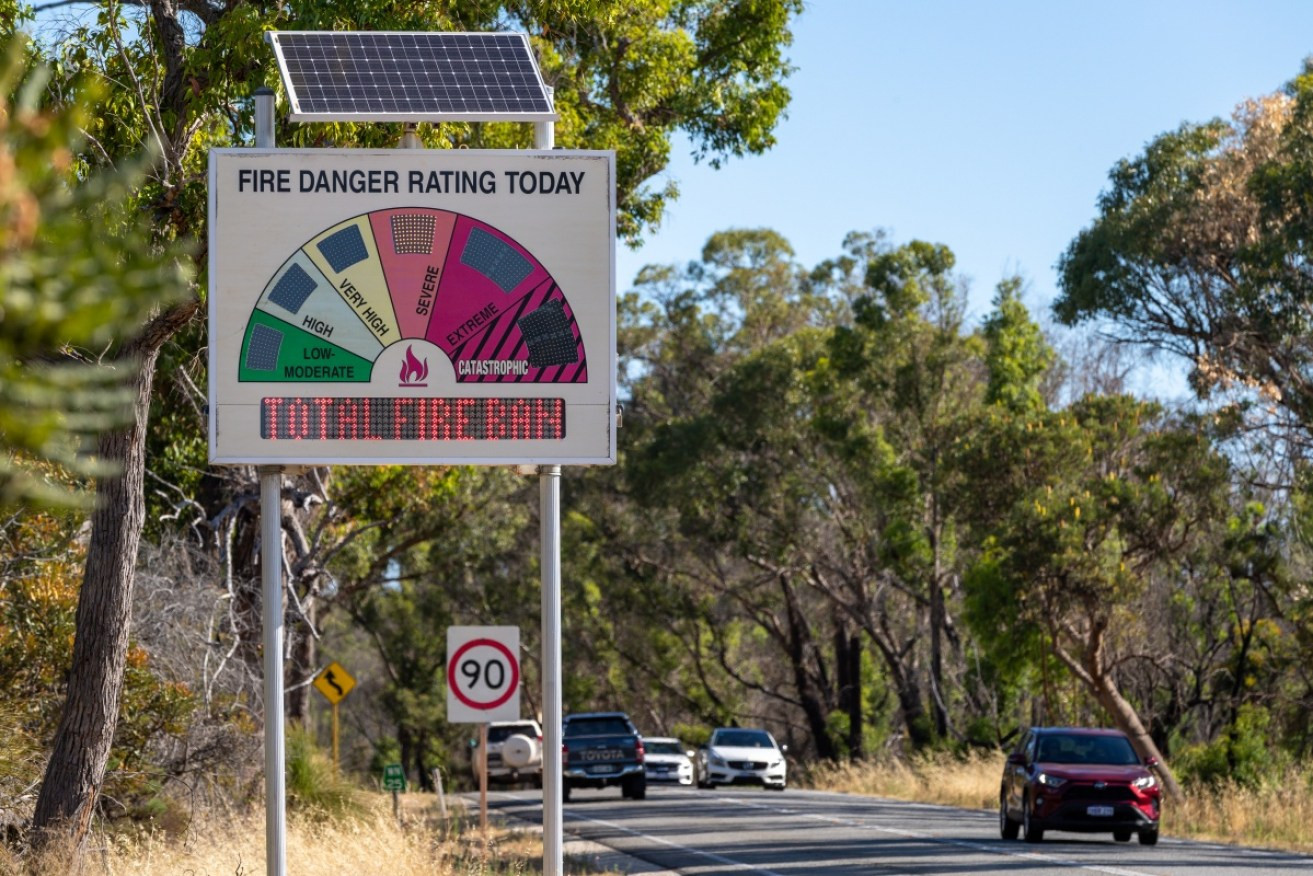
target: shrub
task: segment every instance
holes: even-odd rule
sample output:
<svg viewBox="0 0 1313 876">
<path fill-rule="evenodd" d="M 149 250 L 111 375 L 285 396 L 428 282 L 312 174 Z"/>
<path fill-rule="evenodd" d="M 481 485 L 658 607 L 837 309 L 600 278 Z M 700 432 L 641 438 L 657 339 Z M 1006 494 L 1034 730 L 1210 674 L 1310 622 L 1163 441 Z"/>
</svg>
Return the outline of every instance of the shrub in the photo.
<svg viewBox="0 0 1313 876">
<path fill-rule="evenodd" d="M 342 776 L 332 763 L 331 758 L 315 745 L 310 733 L 302 728 L 291 728 L 286 737 L 286 791 L 289 810 L 312 819 L 339 820 L 343 818 L 363 818 L 367 810 L 358 789 Z"/>
</svg>

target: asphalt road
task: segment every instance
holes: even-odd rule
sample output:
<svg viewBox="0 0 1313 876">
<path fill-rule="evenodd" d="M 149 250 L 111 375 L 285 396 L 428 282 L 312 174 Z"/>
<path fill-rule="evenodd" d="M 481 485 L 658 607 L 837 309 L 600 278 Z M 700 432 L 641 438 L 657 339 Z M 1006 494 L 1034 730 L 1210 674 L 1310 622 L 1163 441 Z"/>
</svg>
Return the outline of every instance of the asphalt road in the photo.
<svg viewBox="0 0 1313 876">
<path fill-rule="evenodd" d="M 1313 857 L 1181 840 L 1164 836 L 1155 848 L 1114 842 L 1110 836 L 1051 832 L 1040 845 L 1000 840 L 995 813 L 830 793 L 790 789 L 783 793 L 755 789 L 706 791 L 650 787 L 646 801 L 622 800 L 618 790 L 577 790 L 563 812 L 568 852 L 578 839 L 603 845 L 629 857 L 606 856 L 606 866 L 631 872 L 713 876 L 717 874 L 762 874 L 766 876 L 812 876 L 819 874 L 866 874 L 870 876 L 992 876 L 996 874 L 1109 874 L 1113 876 L 1251 876 L 1313 874 Z M 489 791 L 489 808 L 493 815 L 541 826 L 541 798 L 537 791 Z"/>
</svg>

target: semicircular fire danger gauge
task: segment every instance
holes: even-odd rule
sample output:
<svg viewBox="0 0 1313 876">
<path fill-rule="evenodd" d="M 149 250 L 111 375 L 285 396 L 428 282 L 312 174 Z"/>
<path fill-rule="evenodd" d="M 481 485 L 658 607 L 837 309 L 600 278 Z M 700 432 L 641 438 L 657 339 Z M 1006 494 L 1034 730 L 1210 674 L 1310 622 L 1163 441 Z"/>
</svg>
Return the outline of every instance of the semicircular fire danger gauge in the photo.
<svg viewBox="0 0 1313 876">
<path fill-rule="evenodd" d="M 470 217 L 437 209 L 401 208 L 371 212 L 332 226 L 298 249 L 271 279 L 258 300 L 247 325 L 239 367 L 239 380 L 262 382 L 371 382 L 381 353 L 398 343 L 418 341 L 407 345 L 397 376 L 401 385 L 420 386 L 429 378 L 428 349 L 440 350 L 453 367 L 457 383 L 515 382 L 544 383 L 587 382 L 587 352 L 565 293 L 539 261 L 505 233 Z"/>
<path fill-rule="evenodd" d="M 611 462 L 614 400 L 613 188 L 609 153 L 479 153 L 217 150 L 212 169 L 211 333 L 211 444 L 213 461 L 462 462 Z M 339 167 L 363 164 L 355 176 Z"/>
</svg>

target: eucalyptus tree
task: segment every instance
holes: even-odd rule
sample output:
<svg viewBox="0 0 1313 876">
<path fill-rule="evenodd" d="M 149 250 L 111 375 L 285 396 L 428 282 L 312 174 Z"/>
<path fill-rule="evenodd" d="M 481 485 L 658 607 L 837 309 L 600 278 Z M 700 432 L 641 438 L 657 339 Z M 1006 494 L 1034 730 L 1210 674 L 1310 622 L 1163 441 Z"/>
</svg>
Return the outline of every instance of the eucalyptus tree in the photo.
<svg viewBox="0 0 1313 876">
<path fill-rule="evenodd" d="M 1072 241 L 1059 263 L 1061 292 L 1053 308 L 1064 324 L 1095 323 L 1119 338 L 1180 357 L 1190 366 L 1190 383 L 1200 399 L 1229 408 L 1238 423 L 1256 431 L 1259 444 L 1288 443 L 1296 459 L 1306 454 L 1313 428 L 1313 347 L 1309 342 L 1313 285 L 1309 272 L 1313 219 L 1306 196 L 1313 174 L 1307 155 L 1313 142 L 1313 68 L 1308 68 L 1282 91 L 1243 102 L 1229 119 L 1185 124 L 1152 140 L 1140 155 L 1114 164 L 1094 222 Z M 1288 456 L 1261 474 L 1290 485 L 1295 474 Z"/>
<path fill-rule="evenodd" d="M 994 482 L 1003 512 L 968 580 L 968 616 L 974 629 L 989 641 L 1036 637 L 1080 681 L 1143 755 L 1165 759 L 1135 705 L 1124 696 L 1118 680 L 1122 665 L 1135 658 L 1155 633 L 1144 621 L 1144 598 L 1149 582 L 1215 531 L 1212 524 L 1227 517 L 1230 465 L 1200 431 L 1169 421 L 1158 406 L 1126 397 L 1089 396 L 1062 411 L 1034 411 L 996 421 L 973 437 L 980 478 Z M 1164 764 L 1164 784 L 1179 797 L 1176 781 Z"/>
<path fill-rule="evenodd" d="M 1269 490 L 1262 498 L 1284 522 L 1287 555 L 1304 567 L 1309 538 L 1300 509 L 1306 502 L 1308 457 L 1313 435 L 1313 347 L 1309 343 L 1313 293 L 1309 269 L 1313 219 L 1306 195 L 1313 180 L 1313 65 L 1306 67 L 1280 91 L 1242 102 L 1230 118 L 1185 124 L 1150 141 L 1141 154 L 1113 166 L 1094 221 L 1071 242 L 1060 263 L 1061 293 L 1054 310 L 1062 322 L 1097 324 L 1124 340 L 1179 356 L 1189 363 L 1191 387 L 1219 424 L 1244 440 L 1231 443 L 1245 478 Z M 1279 613 L 1292 620 L 1298 637 L 1308 642 L 1309 599 L 1293 589 L 1280 596 Z"/>
<path fill-rule="evenodd" d="M 562 147 L 616 148 L 620 231 L 630 241 L 659 220 L 664 204 L 677 193 L 672 185 L 653 191 L 651 180 L 666 166 L 674 132 L 687 132 L 698 156 L 714 163 L 770 148 L 774 126 L 787 104 L 785 47 L 802 0 L 764 2 L 665 2 L 560 4 L 551 2 L 421 4 L 388 2 L 360 5 L 350 11 L 317 2 L 228 4 L 150 0 L 139 5 L 110 4 L 88 23 L 75 22 L 54 45 L 63 69 L 84 69 L 103 79 L 109 89 L 88 129 L 90 146 L 76 157 L 90 167 L 113 164 L 151 142 L 159 151 L 149 179 L 138 191 L 136 207 L 154 220 L 156 241 L 205 240 L 205 152 L 209 147 L 241 144 L 253 129 L 250 95 L 257 86 L 277 84 L 274 66 L 261 37 L 266 29 L 482 30 L 514 27 L 530 32 L 560 114 L 555 141 Z M 105 457 L 129 470 L 144 469 L 148 420 L 159 352 L 197 318 L 202 300 L 198 293 L 119 337 L 110 355 L 142 364 L 133 383 L 135 425 L 101 447 Z M 61 823 L 80 847 L 103 776 L 104 745 L 83 746 L 72 732 L 60 732 L 53 762 L 62 765 L 43 784 L 35 823 L 44 836 Z M 93 519 L 94 538 L 114 546 L 87 569 L 88 593 L 100 588 L 129 603 L 143 514 L 140 488 Z M 277 135 L 284 144 L 325 146 L 390 145 L 399 132 L 382 127 L 309 125 Z M 429 146 L 524 146 L 530 133 L 510 126 L 452 126 L 422 129 L 420 136 Z M 108 641 L 87 659 L 106 668 L 106 683 L 92 701 L 120 687 L 122 647 Z M 112 733 L 113 718 L 84 696 L 74 694 L 67 705 L 70 728 L 91 721 Z M 312 498 L 320 488 L 312 483 L 297 492 Z"/>
<path fill-rule="evenodd" d="M 980 347 L 963 325 L 963 286 L 952 272 L 954 257 L 948 247 L 916 241 L 894 248 L 878 240 L 852 241 L 852 254 L 861 256 L 862 286 L 854 300 L 852 323 L 835 327 L 828 356 L 813 378 L 819 408 L 818 425 L 832 449 L 836 504 L 842 504 L 843 549 L 818 567 L 828 572 L 817 583 L 850 614 L 874 643 L 897 692 L 903 720 L 912 746 L 925 746 L 937 738 L 963 737 L 962 728 L 953 726 L 954 698 L 961 690 L 961 641 L 950 605 L 961 571 L 959 532 L 953 486 L 956 479 L 951 450 L 972 410 L 979 406 L 985 389 Z"/>
<path fill-rule="evenodd" d="M 736 686 L 790 721 L 797 715 L 821 757 L 837 756 L 829 724 L 838 704 L 838 675 L 832 654 L 834 611 L 810 588 L 803 545 L 825 529 L 817 496 L 824 490 L 825 464 L 815 456 L 816 443 L 809 431 L 807 389 L 802 374 L 824 353 L 822 323 L 828 302 L 813 293 L 785 240 L 770 231 L 733 231 L 712 236 L 701 257 L 681 275 L 655 270 L 646 275 L 651 295 L 644 313 L 651 330 L 632 329 L 632 357 L 641 359 L 625 420 L 638 426 L 626 455 L 626 486 L 642 515 L 656 526 L 628 543 L 633 563 L 671 588 L 681 588 L 697 622 L 679 627 L 705 697 L 702 703 L 722 722 L 735 716 Z"/>
</svg>

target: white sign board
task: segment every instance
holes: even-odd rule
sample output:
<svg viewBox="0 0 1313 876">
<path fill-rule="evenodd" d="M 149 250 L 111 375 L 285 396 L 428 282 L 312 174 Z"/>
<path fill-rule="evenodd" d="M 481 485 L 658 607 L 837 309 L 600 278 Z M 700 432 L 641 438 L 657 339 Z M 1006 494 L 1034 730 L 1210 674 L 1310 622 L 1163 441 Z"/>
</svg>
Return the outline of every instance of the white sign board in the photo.
<svg viewBox="0 0 1313 876">
<path fill-rule="evenodd" d="M 605 464 L 615 462 L 615 153 L 562 151 L 214 149 L 209 165 L 209 461 L 220 464 Z"/>
<path fill-rule="evenodd" d="M 519 661 L 519 629 L 515 626 L 454 626 L 447 629 L 447 720 L 451 723 L 480 723 L 494 721 L 518 720 L 520 716 L 519 694 L 521 675 Z"/>
</svg>

